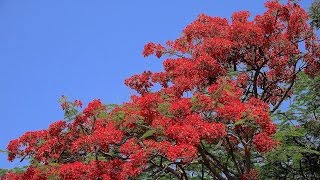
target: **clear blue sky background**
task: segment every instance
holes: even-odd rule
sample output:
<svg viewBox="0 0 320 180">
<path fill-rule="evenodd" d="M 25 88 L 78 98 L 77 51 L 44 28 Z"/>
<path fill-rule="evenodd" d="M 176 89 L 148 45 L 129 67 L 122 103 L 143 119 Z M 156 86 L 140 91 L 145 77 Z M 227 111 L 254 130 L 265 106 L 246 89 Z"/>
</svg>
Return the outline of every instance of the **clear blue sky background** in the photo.
<svg viewBox="0 0 320 180">
<path fill-rule="evenodd" d="M 123 83 L 124 79 L 146 70 L 162 70 L 161 61 L 153 58 L 144 59 L 141 54 L 144 44 L 151 41 L 164 43 L 168 40 L 172 40 L 178 37 L 184 27 L 193 20 L 201 13 L 205 13 L 214 16 L 230 18 L 232 12 L 240 10 L 248 10 L 254 15 L 264 11 L 263 0 L 228 0 L 224 1 L 216 0 L 199 1 L 189 0 L 164 0 L 160 1 L 140 0 L 135 1 L 131 0 L 97 0 L 93 1 L 85 0 L 0 0 L 0 118 L 1 123 L 0 130 L 0 149 L 5 149 L 9 141 L 18 137 L 27 131 L 47 128 L 50 123 L 63 118 L 63 113 L 57 101 L 61 95 L 67 95 L 71 100 L 80 99 L 86 103 L 95 98 L 100 98 L 106 103 L 121 103 L 128 100 L 133 91 L 129 90 Z M 9 168 L 23 165 L 17 161 L 10 163 L 6 161 L 6 154 L 1 153 L 0 158 L 0 168 Z M 300 3 L 305 7 L 309 7 L 311 0 L 304 0 Z"/>
</svg>

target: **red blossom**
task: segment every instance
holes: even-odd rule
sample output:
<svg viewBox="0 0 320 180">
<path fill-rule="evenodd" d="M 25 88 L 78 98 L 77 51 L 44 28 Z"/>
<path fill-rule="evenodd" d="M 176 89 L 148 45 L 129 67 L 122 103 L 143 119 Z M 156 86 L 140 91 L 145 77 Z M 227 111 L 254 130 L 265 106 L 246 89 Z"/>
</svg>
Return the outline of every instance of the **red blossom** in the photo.
<svg viewBox="0 0 320 180">
<path fill-rule="evenodd" d="M 55 122 L 50 125 L 48 131 L 51 136 L 59 136 L 59 135 L 64 128 L 66 128 L 66 122 L 61 120 L 56 122 Z"/>
<path fill-rule="evenodd" d="M 180 99 L 172 103 L 170 109 L 169 107 L 170 112 L 177 116 L 183 116 L 183 117 L 190 114 L 191 112 L 191 104 L 190 99 Z"/>
<path fill-rule="evenodd" d="M 174 161 L 181 160 L 184 162 L 188 162 L 193 160 L 193 159 L 197 157 L 197 148 L 191 145 L 187 144 L 182 144 L 178 145 L 170 146 L 167 151 L 167 154 L 166 154 L 170 160 Z"/>
<path fill-rule="evenodd" d="M 136 90 L 138 93 L 143 94 L 149 92 L 149 90 L 153 85 L 150 81 L 152 73 L 150 71 L 146 71 L 139 75 L 135 75 L 130 78 L 125 80 L 125 84 L 131 88 Z"/>
<path fill-rule="evenodd" d="M 154 54 L 159 58 L 164 54 L 165 50 L 165 49 L 162 45 L 158 44 L 156 44 L 149 42 L 151 43 L 146 44 L 144 48 L 143 53 L 142 53 L 145 57 L 150 55 L 153 54 Z"/>
<path fill-rule="evenodd" d="M 188 125 L 182 125 L 184 126 L 177 125 L 173 125 L 166 130 L 166 135 L 169 137 L 174 139 L 179 144 L 190 144 L 196 146 L 200 143 L 200 138 L 199 134 L 192 126 Z M 178 132 L 180 133 L 177 133 Z"/>
<path fill-rule="evenodd" d="M 91 115 L 95 114 L 95 111 L 100 110 L 105 110 L 106 108 L 102 103 L 100 100 L 101 99 L 97 99 L 95 100 L 94 100 L 88 104 L 88 105 L 83 111 L 84 114 L 88 116 L 93 116 Z"/>
<path fill-rule="evenodd" d="M 78 107 L 82 108 L 82 104 L 83 106 L 82 101 L 78 100 L 75 100 L 74 102 L 74 106 L 77 107 Z"/>
<path fill-rule="evenodd" d="M 258 151 L 259 152 L 263 153 L 267 152 L 276 147 L 277 143 L 275 140 L 271 139 L 271 138 L 268 134 L 261 132 L 263 133 L 260 133 L 254 136 L 253 142 L 255 145 Z"/>
</svg>

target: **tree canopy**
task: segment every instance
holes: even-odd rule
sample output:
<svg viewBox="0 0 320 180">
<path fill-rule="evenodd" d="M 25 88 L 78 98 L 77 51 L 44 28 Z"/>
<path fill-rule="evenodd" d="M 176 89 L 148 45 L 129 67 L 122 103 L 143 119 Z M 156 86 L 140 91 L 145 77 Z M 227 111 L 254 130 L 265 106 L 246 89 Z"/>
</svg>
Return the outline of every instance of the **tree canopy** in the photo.
<svg viewBox="0 0 320 180">
<path fill-rule="evenodd" d="M 7 149 L 9 160 L 30 158 L 30 165 L 21 172 L 11 171 L 2 176 L 2 179 L 144 179 L 152 178 L 159 179 L 253 179 L 262 178 L 268 166 L 276 166 L 271 157 L 270 152 L 284 153 L 278 149 L 289 151 L 291 146 L 284 146 L 287 139 L 295 141 L 295 148 L 300 148 L 300 153 L 310 153 L 319 157 L 313 143 L 307 144 L 308 137 L 303 134 L 305 128 L 310 130 L 310 138 L 316 138 L 318 132 L 311 123 L 317 123 L 312 115 L 314 110 L 313 98 L 301 88 L 305 85 L 296 86 L 296 95 L 299 107 L 293 106 L 293 110 L 282 114 L 302 111 L 307 113 L 293 117 L 298 122 L 303 123 L 305 127 L 293 129 L 296 134 L 282 134 L 270 117 L 277 114 L 280 106 L 288 98 L 294 96 L 293 88 L 298 79 L 311 78 L 308 82 L 313 82 L 318 78 L 320 67 L 319 61 L 320 49 L 319 42 L 312 28 L 308 23 L 309 16 L 306 11 L 297 4 L 290 1 L 286 4 L 275 1 L 266 1 L 266 12 L 254 17 L 247 11 L 234 12 L 231 22 L 224 18 L 210 16 L 202 14 L 185 28 L 179 38 L 169 41 L 164 45 L 152 42 L 145 45 L 143 52 L 144 57 L 154 55 L 163 60 L 163 71 L 157 72 L 145 71 L 124 81 L 126 85 L 137 92 L 129 101 L 121 105 L 112 105 L 104 104 L 97 98 L 83 108 L 80 100 L 70 101 L 65 97 L 61 97 L 61 106 L 65 113 L 65 119 L 52 123 L 48 129 L 29 132 L 10 142 Z M 291 126 L 285 120 L 280 127 L 287 131 Z M 317 87 L 310 91 L 317 93 Z M 305 146 L 310 147 L 307 152 Z M 281 161 L 280 157 L 274 161 Z"/>
</svg>

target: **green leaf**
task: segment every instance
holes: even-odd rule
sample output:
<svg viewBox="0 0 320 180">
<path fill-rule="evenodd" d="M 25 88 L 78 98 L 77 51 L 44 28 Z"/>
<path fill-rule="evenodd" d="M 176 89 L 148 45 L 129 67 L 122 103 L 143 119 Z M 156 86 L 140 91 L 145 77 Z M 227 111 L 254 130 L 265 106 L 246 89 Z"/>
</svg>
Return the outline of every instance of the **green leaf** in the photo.
<svg viewBox="0 0 320 180">
<path fill-rule="evenodd" d="M 141 139 L 143 139 L 147 138 L 151 136 L 155 133 L 155 130 L 151 129 L 149 130 L 147 130 L 141 137 Z"/>
<path fill-rule="evenodd" d="M 228 75 L 230 77 L 234 77 L 238 75 L 240 73 L 237 71 L 229 70 Z"/>
<path fill-rule="evenodd" d="M 163 115 L 168 117 L 169 116 L 170 116 L 169 110 L 170 104 L 171 103 L 165 102 L 160 104 L 159 103 L 157 110 Z"/>
<path fill-rule="evenodd" d="M 113 116 L 113 120 L 118 121 L 122 121 L 123 120 L 125 116 L 125 112 L 123 111 L 118 111 L 114 117 Z"/>
<path fill-rule="evenodd" d="M 218 102 L 217 105 L 219 108 L 223 108 L 224 106 L 224 104 Z"/>
<path fill-rule="evenodd" d="M 245 123 L 247 121 L 244 119 L 242 119 L 234 123 L 234 125 L 240 125 Z"/>
<path fill-rule="evenodd" d="M 107 118 L 108 117 L 108 113 L 104 112 L 102 112 L 98 114 L 98 118 Z"/>
</svg>

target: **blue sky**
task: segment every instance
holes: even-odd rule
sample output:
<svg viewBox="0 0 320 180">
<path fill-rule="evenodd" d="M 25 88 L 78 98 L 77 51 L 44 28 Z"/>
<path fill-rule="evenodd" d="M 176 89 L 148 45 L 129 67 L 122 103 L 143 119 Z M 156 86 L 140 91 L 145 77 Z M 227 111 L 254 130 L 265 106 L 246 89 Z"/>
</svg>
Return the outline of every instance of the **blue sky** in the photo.
<svg viewBox="0 0 320 180">
<path fill-rule="evenodd" d="M 210 1 L 178 0 L 153 1 L 147 0 L 129 1 L 119 0 L 115 1 L 99 0 L 92 1 L 84 0 L 31 0 L 27 1 L 9 0 L 0 0 L 0 7 L 0 112 L 1 116 L 0 137 L 0 149 L 5 149 L 9 141 L 18 137 L 27 131 L 43 129 L 47 128 L 50 123 L 63 118 L 63 113 L 57 101 L 61 95 L 67 95 L 71 100 L 80 99 L 86 103 L 93 99 L 100 98 L 106 103 L 121 103 L 128 100 L 133 91 L 126 87 L 123 82 L 128 77 L 146 70 L 161 70 L 161 61 L 154 58 L 143 58 L 141 54 L 144 44 L 150 41 L 163 43 L 178 37 L 184 27 L 193 20 L 201 13 L 205 13 L 209 15 L 230 18 L 232 12 L 240 10 L 248 10 L 254 15 L 264 11 L 263 1 L 244 0 Z M 6 162 L 6 154 L 0 154 L 0 168 L 9 168 L 22 165 L 16 161 L 12 163 Z M 303 0 L 302 5 L 307 8 L 310 4 L 311 0 Z"/>
</svg>

